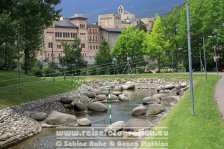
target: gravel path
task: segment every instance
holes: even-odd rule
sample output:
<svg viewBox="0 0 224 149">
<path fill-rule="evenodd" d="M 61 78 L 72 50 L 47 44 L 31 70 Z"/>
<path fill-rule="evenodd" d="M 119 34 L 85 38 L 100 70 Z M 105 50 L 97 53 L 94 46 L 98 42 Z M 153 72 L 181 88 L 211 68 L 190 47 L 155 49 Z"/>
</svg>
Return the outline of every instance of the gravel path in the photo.
<svg viewBox="0 0 224 149">
<path fill-rule="evenodd" d="M 222 77 L 218 82 L 216 85 L 215 92 L 215 97 L 219 110 L 222 115 L 223 119 L 224 117 L 224 73 L 222 73 L 218 74 L 222 76 Z"/>
</svg>

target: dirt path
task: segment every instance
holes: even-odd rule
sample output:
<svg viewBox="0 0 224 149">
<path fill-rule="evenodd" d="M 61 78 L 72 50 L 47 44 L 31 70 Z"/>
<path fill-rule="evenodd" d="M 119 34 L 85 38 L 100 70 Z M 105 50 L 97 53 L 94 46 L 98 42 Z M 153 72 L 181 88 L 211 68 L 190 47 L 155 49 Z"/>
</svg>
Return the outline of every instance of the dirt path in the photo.
<svg viewBox="0 0 224 149">
<path fill-rule="evenodd" d="M 222 73 L 219 74 L 223 77 L 218 81 L 217 85 L 216 83 L 215 93 L 215 97 L 217 104 L 217 105 L 222 116 L 224 119 L 224 74 Z"/>
</svg>

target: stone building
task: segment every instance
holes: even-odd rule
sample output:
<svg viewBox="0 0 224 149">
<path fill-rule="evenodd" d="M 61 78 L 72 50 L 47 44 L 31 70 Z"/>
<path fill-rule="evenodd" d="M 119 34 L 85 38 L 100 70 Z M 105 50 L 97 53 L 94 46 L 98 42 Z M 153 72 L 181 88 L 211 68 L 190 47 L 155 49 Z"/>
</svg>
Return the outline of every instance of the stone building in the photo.
<svg viewBox="0 0 224 149">
<path fill-rule="evenodd" d="M 51 60 L 53 57 L 55 61 L 58 61 L 59 57 L 63 55 L 63 48 L 62 44 L 66 42 L 67 43 L 72 43 L 75 39 L 79 38 L 81 43 L 80 45 L 82 49 L 82 56 L 83 54 L 85 60 L 89 63 L 94 63 L 94 57 L 97 52 L 99 48 L 100 40 L 100 26 L 92 24 L 88 24 L 87 19 L 83 14 L 76 14 L 66 19 L 62 18 L 58 21 L 53 21 L 52 26 L 51 26 L 44 30 L 44 44 L 38 56 L 39 59 L 47 59 Z"/>
<path fill-rule="evenodd" d="M 144 18 L 136 19 L 136 18 L 135 14 L 131 13 L 132 12 L 127 11 L 123 5 L 120 5 L 118 8 L 118 13 L 116 14 L 108 14 L 98 15 L 98 23 L 101 27 L 106 28 L 110 28 L 117 29 L 117 28 L 121 29 L 126 28 L 131 25 L 132 26 L 136 26 L 139 21 L 140 21 L 145 24 L 148 30 L 150 31 L 152 28 L 152 27 L 154 20 L 153 18 Z"/>
</svg>

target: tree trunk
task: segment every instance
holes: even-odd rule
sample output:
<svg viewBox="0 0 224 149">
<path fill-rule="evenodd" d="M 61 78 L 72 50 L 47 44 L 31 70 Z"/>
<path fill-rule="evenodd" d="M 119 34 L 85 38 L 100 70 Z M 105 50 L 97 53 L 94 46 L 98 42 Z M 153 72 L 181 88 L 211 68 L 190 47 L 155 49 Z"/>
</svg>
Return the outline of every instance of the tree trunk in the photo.
<svg viewBox="0 0 224 149">
<path fill-rule="evenodd" d="M 160 63 L 160 55 L 159 53 L 157 61 L 158 63 L 158 73 L 160 73 L 160 66 L 161 68 Z"/>
<path fill-rule="evenodd" d="M 29 72 L 29 54 L 28 49 L 25 49 L 24 51 L 25 61 L 24 59 L 24 64 L 25 74 L 28 74 Z"/>
</svg>

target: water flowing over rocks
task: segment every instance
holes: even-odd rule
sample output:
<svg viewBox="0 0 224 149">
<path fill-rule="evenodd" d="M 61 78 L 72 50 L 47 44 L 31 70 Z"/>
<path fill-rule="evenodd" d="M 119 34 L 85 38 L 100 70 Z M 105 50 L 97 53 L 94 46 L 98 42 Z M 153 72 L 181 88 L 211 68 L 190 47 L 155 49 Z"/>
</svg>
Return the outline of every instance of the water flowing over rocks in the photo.
<svg viewBox="0 0 224 149">
<path fill-rule="evenodd" d="M 70 112 L 105 112 L 108 110 L 106 105 L 102 103 L 108 102 L 109 93 L 111 93 L 111 102 L 129 102 L 130 97 L 122 92 L 126 90 L 149 89 L 154 89 L 158 93 L 143 99 L 142 105 L 135 108 L 130 112 L 134 117 L 152 115 L 158 116 L 168 112 L 170 108 L 176 104 L 180 97 L 189 87 L 189 83 L 184 80 L 178 79 L 141 78 L 129 79 L 107 79 L 84 81 L 82 85 L 77 90 L 73 90 L 69 92 L 58 95 L 51 96 L 46 98 L 14 106 L 1 110 L 0 111 L 0 148 L 4 148 L 14 143 L 16 143 L 28 137 L 36 134 L 41 131 L 42 127 L 69 126 L 90 126 L 91 122 L 85 118 L 77 120 L 76 115 L 66 114 Z M 128 122 L 120 121 L 113 123 L 108 130 L 117 131 L 124 131 L 130 133 L 130 131 L 139 131 L 133 127 L 142 127 L 149 128 L 153 125 L 148 120 L 140 119 L 130 119 Z"/>
</svg>

